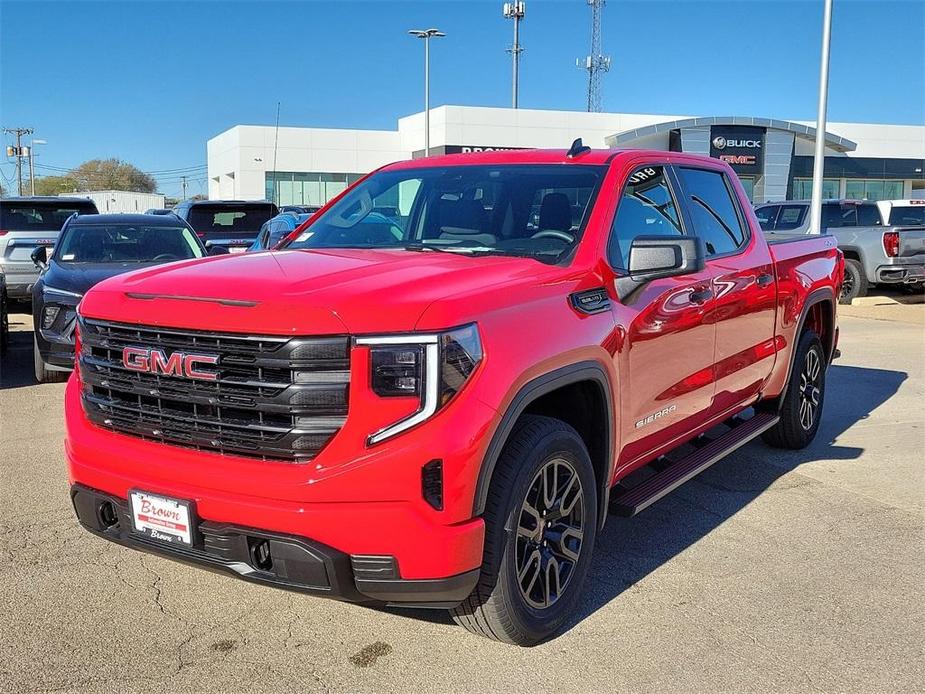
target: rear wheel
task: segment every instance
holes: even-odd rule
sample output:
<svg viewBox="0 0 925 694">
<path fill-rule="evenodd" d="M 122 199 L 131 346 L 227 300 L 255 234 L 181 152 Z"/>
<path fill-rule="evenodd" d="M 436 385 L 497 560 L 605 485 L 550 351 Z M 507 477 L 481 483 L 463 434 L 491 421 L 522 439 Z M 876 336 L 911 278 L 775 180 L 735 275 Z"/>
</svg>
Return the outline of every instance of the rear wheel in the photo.
<svg viewBox="0 0 925 694">
<path fill-rule="evenodd" d="M 817 432 L 824 403 L 826 360 L 825 353 L 818 335 L 813 331 L 807 330 L 802 335 L 799 341 L 787 390 L 780 411 L 780 420 L 775 426 L 763 434 L 763 440 L 769 445 L 780 448 L 802 449 L 811 443 Z"/>
<path fill-rule="evenodd" d="M 34 362 L 34 372 L 36 380 L 40 383 L 54 383 L 67 381 L 70 372 L 64 371 L 58 371 L 47 368 L 41 356 L 36 337 L 34 335 L 34 344 L 33 348 Z"/>
<path fill-rule="evenodd" d="M 455 621 L 475 634 L 525 647 L 540 642 L 561 627 L 574 609 L 589 568 L 597 524 L 597 492 L 594 471 L 584 443 L 573 427 L 555 418 L 526 415 L 518 422 L 499 459 L 492 479 L 484 517 L 486 525 L 485 549 L 480 579 L 472 594 L 451 613 Z"/>
<path fill-rule="evenodd" d="M 845 259 L 845 266 L 844 277 L 839 298 L 839 304 L 850 304 L 854 298 L 866 296 L 868 292 L 868 283 L 862 267 L 859 261 L 851 259 Z"/>
</svg>

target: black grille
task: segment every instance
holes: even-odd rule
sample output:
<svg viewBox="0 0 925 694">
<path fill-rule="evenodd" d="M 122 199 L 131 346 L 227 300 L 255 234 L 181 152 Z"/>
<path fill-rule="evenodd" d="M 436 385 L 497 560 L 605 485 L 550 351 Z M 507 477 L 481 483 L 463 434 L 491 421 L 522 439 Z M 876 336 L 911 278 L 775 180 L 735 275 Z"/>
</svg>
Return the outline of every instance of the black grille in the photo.
<svg viewBox="0 0 925 694">
<path fill-rule="evenodd" d="M 309 338 L 220 334 L 80 319 L 81 352 L 79 358 L 83 406 L 90 420 L 100 426 L 146 439 L 203 450 L 299 463 L 311 460 L 341 428 L 347 415 L 349 378 L 349 339 L 345 336 Z M 130 370 L 123 365 L 123 349 L 127 347 L 162 351 L 167 359 L 176 351 L 219 357 L 215 365 L 197 364 L 197 370 L 216 375 L 214 381 Z"/>
</svg>

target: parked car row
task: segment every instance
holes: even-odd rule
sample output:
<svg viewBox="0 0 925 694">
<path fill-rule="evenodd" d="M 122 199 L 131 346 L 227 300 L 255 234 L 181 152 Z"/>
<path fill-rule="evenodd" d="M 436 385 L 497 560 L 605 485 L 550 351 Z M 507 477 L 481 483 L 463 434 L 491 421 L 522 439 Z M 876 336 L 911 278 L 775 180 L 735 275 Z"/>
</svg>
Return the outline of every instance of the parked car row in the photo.
<svg viewBox="0 0 925 694">
<path fill-rule="evenodd" d="M 925 281 L 925 200 L 866 201 L 852 200 L 825 200 L 822 207 L 821 233 L 833 235 L 846 260 L 845 275 L 839 299 L 843 303 L 850 303 L 854 298 L 864 296 L 872 285 L 904 285 L 920 291 Z M 809 232 L 810 222 L 810 200 L 790 200 L 756 205 L 755 211 L 759 224 L 769 237 L 778 239 L 797 238 Z"/>
</svg>

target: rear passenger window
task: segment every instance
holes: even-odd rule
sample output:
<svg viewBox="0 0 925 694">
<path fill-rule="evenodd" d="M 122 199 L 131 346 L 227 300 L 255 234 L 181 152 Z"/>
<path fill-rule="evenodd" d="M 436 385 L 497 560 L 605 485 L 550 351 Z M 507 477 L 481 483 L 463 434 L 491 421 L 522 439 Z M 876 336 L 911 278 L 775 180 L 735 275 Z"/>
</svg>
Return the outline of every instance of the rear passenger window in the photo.
<svg viewBox="0 0 925 694">
<path fill-rule="evenodd" d="M 719 172 L 688 168 L 679 168 L 678 172 L 688 200 L 688 205 L 695 231 L 704 241 L 708 255 L 719 255 L 732 252 L 744 245 L 745 235 L 740 218 L 729 187 L 724 175 Z"/>
<path fill-rule="evenodd" d="M 769 231 L 773 229 L 779 206 L 770 205 L 758 208 L 755 213 L 760 226 L 764 231 Z"/>
<path fill-rule="evenodd" d="M 782 205 L 775 227 L 776 230 L 792 230 L 800 227 L 803 223 L 808 207 L 800 205 Z"/>
<path fill-rule="evenodd" d="M 836 204 L 823 204 L 821 227 L 823 231 L 832 228 L 837 228 L 854 227 L 858 226 L 857 217 L 857 205 L 844 205 Z"/>
<path fill-rule="evenodd" d="M 882 224 L 880 213 L 876 204 L 863 204 L 858 207 L 857 216 L 858 225 L 863 227 L 876 226 L 881 226 Z"/>
<path fill-rule="evenodd" d="M 609 240 L 607 253 L 610 264 L 616 269 L 627 269 L 630 246 L 637 236 L 681 236 L 683 232 L 676 207 L 665 176 L 663 166 L 648 166 L 638 170 L 631 175 L 618 204 Z"/>
</svg>

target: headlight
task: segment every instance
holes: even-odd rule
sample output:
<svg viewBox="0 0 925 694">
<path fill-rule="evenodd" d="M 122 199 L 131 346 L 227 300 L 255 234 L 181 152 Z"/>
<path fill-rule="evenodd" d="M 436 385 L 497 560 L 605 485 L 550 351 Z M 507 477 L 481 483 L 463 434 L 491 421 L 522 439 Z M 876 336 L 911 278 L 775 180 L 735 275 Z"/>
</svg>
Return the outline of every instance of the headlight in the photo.
<svg viewBox="0 0 925 694">
<path fill-rule="evenodd" d="M 461 389 L 482 359 L 482 350 L 477 328 L 473 323 L 444 333 L 364 337 L 356 339 L 357 344 L 370 346 L 370 384 L 373 391 L 381 397 L 416 396 L 420 399 L 420 407 L 415 413 L 371 435 L 368 439 L 368 444 L 375 444 L 400 433 L 430 418 Z"/>
<path fill-rule="evenodd" d="M 61 307 L 57 305 L 45 305 L 43 310 L 42 321 L 42 328 L 46 330 L 50 329 L 60 312 Z"/>
</svg>

